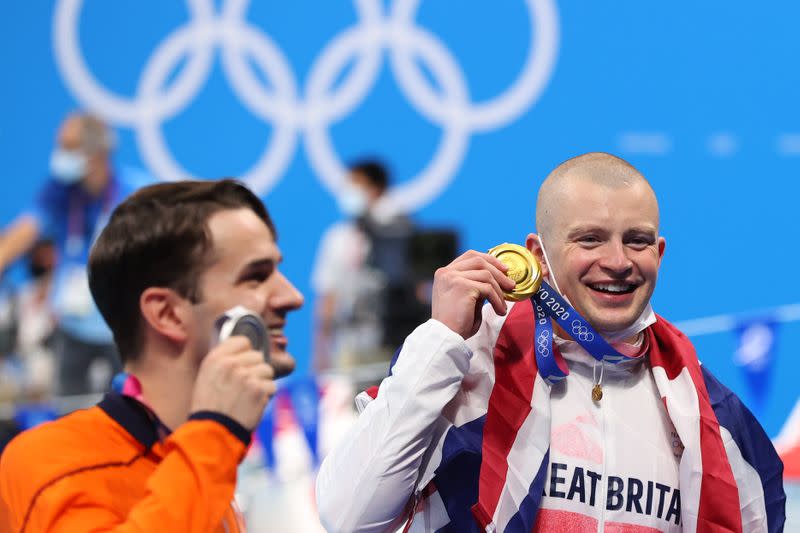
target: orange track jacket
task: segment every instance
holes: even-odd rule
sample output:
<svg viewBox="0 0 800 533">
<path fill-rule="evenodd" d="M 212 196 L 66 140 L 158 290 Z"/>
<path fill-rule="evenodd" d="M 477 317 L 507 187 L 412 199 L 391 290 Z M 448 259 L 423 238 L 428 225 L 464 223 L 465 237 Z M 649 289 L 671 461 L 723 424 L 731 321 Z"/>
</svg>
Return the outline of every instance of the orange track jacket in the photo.
<svg viewBox="0 0 800 533">
<path fill-rule="evenodd" d="M 217 413 L 197 413 L 162 441 L 158 436 L 158 422 L 134 399 L 110 392 L 97 406 L 71 414 L 23 433 L 10 443 L 0 459 L 0 531 L 33 533 L 148 532 L 187 533 L 244 531 L 241 517 L 232 505 L 238 467 L 250 438 L 250 433 L 233 420 Z"/>
</svg>

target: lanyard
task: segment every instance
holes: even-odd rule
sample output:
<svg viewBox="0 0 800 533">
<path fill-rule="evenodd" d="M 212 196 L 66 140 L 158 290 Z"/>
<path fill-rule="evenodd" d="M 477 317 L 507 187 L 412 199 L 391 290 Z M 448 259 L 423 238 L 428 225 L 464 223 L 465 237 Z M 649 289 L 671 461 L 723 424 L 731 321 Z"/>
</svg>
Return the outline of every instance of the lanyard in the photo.
<svg viewBox="0 0 800 533">
<path fill-rule="evenodd" d="M 535 314 L 535 354 L 538 370 L 541 376 L 551 384 L 561 381 L 566 377 L 568 371 L 562 362 L 557 361 L 553 353 L 553 328 L 551 318 L 595 359 L 599 361 L 615 364 L 627 358 L 615 349 L 571 306 L 554 290 L 542 280 L 540 288 L 531 300 Z"/>
<path fill-rule="evenodd" d="M 169 436 L 171 431 L 158 417 L 145 400 L 143 396 L 141 383 L 135 375 L 123 372 L 114 377 L 112 384 L 112 390 L 135 401 L 144 409 L 155 429 L 159 440 L 163 440 Z"/>
<path fill-rule="evenodd" d="M 86 245 L 85 217 L 89 202 L 86 198 L 86 193 L 78 187 L 70 191 L 67 221 L 67 236 L 65 248 L 66 254 L 70 259 L 77 260 L 85 253 Z M 110 217 L 113 199 L 117 188 L 116 181 L 112 178 L 103 193 L 102 206 L 98 215 L 91 233 L 91 239 L 90 244 L 95 241 Z"/>
</svg>

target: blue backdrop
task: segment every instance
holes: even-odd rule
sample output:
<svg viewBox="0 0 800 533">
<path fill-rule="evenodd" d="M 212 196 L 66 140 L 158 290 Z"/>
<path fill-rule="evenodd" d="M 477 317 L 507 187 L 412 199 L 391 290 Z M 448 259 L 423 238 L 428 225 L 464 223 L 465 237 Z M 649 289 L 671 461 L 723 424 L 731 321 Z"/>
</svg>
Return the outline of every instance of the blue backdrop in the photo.
<svg viewBox="0 0 800 533">
<path fill-rule="evenodd" d="M 797 195 L 800 191 L 800 106 L 795 105 L 800 73 L 792 64 L 800 49 L 796 28 L 800 5 L 790 2 L 764 4 L 715 0 L 697 2 L 464 0 L 325 2 L 317 0 L 203 2 L 66 0 L 62 2 L 8 2 L 0 19 L 0 163 L 4 177 L 0 188 L 0 222 L 8 223 L 43 183 L 54 132 L 67 111 L 88 104 L 107 117 L 119 133 L 118 162 L 141 166 L 160 177 L 245 175 L 262 194 L 279 227 L 285 272 L 308 297 L 306 308 L 291 317 L 288 335 L 302 370 L 308 369 L 312 304 L 309 283 L 312 260 L 321 232 L 339 217 L 333 195 L 341 162 L 369 153 L 386 157 L 402 190 L 397 193 L 423 223 L 459 227 L 464 248 L 486 249 L 502 241 L 522 242 L 533 228 L 535 193 L 546 173 L 562 160 L 585 151 L 610 151 L 628 159 L 650 179 L 659 196 L 667 248 L 654 303 L 657 312 L 675 321 L 728 313 L 751 313 L 800 301 L 800 285 L 796 280 Z M 770 435 L 776 433 L 797 399 L 800 333 L 797 322 L 780 323 L 768 396 L 756 409 Z M 734 330 L 695 337 L 701 360 L 749 403 L 755 404 L 745 374 L 733 362 L 738 340 Z"/>
</svg>

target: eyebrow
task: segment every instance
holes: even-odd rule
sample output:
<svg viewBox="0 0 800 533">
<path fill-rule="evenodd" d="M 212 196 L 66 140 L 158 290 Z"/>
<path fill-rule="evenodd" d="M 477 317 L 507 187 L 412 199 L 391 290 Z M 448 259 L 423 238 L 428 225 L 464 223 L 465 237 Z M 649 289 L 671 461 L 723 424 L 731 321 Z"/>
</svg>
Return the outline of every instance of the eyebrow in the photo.
<svg viewBox="0 0 800 533">
<path fill-rule="evenodd" d="M 567 239 L 571 239 L 587 233 L 595 232 L 603 234 L 607 234 L 608 230 L 600 226 L 593 226 L 579 226 L 570 230 L 567 235 Z M 623 235 L 637 234 L 645 234 L 653 236 L 657 235 L 657 229 L 651 226 L 636 226 L 626 229 L 623 233 Z"/>
<path fill-rule="evenodd" d="M 595 232 L 602 233 L 604 234 L 609 232 L 607 230 L 599 226 L 578 226 L 572 229 L 568 233 L 566 238 L 571 239 L 586 233 Z"/>
<path fill-rule="evenodd" d="M 624 232 L 625 235 L 634 234 L 632 233 L 645 234 L 654 236 L 658 233 L 656 228 L 649 226 L 635 226 L 637 227 L 630 228 Z"/>
</svg>

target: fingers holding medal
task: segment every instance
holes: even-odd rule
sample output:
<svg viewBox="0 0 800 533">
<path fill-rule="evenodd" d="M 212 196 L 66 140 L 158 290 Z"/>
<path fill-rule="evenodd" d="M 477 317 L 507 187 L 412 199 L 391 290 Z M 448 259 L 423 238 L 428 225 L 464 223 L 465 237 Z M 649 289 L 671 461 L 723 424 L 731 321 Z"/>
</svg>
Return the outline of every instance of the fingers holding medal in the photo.
<svg viewBox="0 0 800 533">
<path fill-rule="evenodd" d="M 505 315 L 506 311 L 505 294 L 514 289 L 516 284 L 514 280 L 507 276 L 508 266 L 495 256 L 470 250 L 457 258 L 448 265 L 437 270 L 434 277 L 432 300 L 432 317 L 466 339 L 477 333 L 481 323 L 481 310 L 484 301 L 488 301 L 497 314 Z"/>
</svg>

